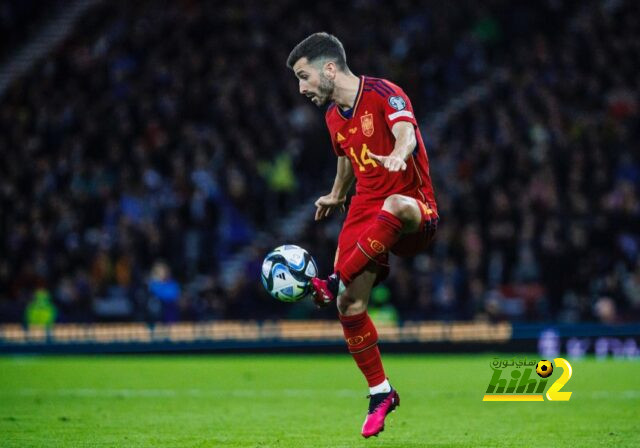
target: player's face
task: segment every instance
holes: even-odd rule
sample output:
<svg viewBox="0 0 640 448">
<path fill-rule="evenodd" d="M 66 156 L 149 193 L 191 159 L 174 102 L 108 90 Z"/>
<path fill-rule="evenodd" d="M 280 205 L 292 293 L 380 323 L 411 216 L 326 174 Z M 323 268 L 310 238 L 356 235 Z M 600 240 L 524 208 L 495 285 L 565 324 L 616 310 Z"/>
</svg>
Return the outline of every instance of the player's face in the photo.
<svg viewBox="0 0 640 448">
<path fill-rule="evenodd" d="M 299 90 L 301 94 L 306 96 L 317 106 L 321 106 L 327 103 L 332 97 L 334 90 L 334 81 L 326 76 L 324 72 L 308 62 L 307 58 L 303 58 L 294 63 L 293 70 L 299 80 Z"/>
</svg>

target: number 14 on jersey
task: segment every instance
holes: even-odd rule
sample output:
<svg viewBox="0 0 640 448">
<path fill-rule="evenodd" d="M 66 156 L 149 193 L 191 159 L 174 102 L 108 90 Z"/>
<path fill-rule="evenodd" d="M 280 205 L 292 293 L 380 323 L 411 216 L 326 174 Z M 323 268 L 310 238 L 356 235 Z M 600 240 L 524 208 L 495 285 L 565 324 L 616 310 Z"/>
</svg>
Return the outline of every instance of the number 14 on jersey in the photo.
<svg viewBox="0 0 640 448">
<path fill-rule="evenodd" d="M 363 144 L 360 152 L 359 157 L 353 147 L 349 147 L 351 157 L 355 162 L 358 166 L 360 172 L 366 171 L 366 165 L 370 165 L 375 168 L 379 165 L 373 160 L 369 156 L 369 149 L 366 144 Z"/>
</svg>

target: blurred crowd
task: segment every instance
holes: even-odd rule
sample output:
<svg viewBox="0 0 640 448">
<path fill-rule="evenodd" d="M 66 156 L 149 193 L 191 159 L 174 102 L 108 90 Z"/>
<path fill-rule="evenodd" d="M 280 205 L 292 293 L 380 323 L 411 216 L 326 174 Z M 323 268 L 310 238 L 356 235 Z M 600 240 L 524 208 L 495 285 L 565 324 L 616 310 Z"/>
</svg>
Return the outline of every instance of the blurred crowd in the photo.
<svg viewBox="0 0 640 448">
<path fill-rule="evenodd" d="M 434 139 L 431 168 L 443 217 L 432 263 L 410 296 L 423 297 L 418 316 L 475 316 L 481 314 L 493 319 L 621 322 L 640 319 L 640 167 L 638 103 L 640 88 L 640 9 L 636 2 L 612 2 L 582 3 L 551 34 L 533 33 L 524 41 L 510 42 L 508 58 L 500 64 L 506 75 L 490 89 L 489 94 L 461 110 Z M 423 287 L 431 294 L 419 295 Z"/>
<path fill-rule="evenodd" d="M 37 32 L 45 21 L 58 11 L 64 0 L 5 0 L 0 3 L 0 62 L 4 61 L 21 46 L 22 43 Z"/>
<path fill-rule="evenodd" d="M 298 94 L 296 80 L 284 64 L 290 49 L 309 33 L 324 29 L 343 40 L 352 71 L 391 79 L 407 91 L 422 122 L 442 221 L 431 251 L 410 260 L 394 260 L 390 279 L 374 291 L 375 308 L 389 319 L 490 319 L 616 322 L 640 318 L 640 179 L 638 103 L 640 55 L 639 7 L 633 1 L 541 2 L 430 2 L 328 1 L 302 7 L 293 1 L 185 2 L 105 2 L 88 13 L 68 40 L 10 88 L 0 102 L 0 308 L 0 321 L 54 321 L 260 319 L 287 317 L 335 318 L 335 310 L 316 312 L 309 303 L 285 306 L 268 297 L 258 281 L 261 259 L 269 249 L 283 243 L 300 244 L 313 254 L 325 275 L 330 270 L 341 218 L 314 225 L 310 213 L 299 241 L 282 241 L 277 222 L 300 204 L 328 191 L 336 168 L 321 112 Z M 475 83 L 488 79 L 499 70 L 501 74 L 485 94 L 458 109 L 441 129 L 430 129 L 430 118 Z M 222 279 L 221 264 L 243 248 L 249 253 L 240 275 L 229 285 Z M 274 240 L 255 241 L 256 232 L 267 232 Z"/>
</svg>

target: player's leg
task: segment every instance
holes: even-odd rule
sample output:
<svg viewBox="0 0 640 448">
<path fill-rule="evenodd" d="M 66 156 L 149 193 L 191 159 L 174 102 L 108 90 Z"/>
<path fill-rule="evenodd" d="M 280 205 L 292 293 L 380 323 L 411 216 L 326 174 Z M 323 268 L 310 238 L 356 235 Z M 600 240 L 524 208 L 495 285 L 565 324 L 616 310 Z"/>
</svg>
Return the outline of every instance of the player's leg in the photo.
<svg viewBox="0 0 640 448">
<path fill-rule="evenodd" d="M 368 382 L 369 387 L 374 387 L 384 382 L 386 379 L 378 347 L 378 337 L 376 329 L 367 312 L 367 307 L 371 291 L 377 275 L 377 266 L 372 262 L 338 297 L 337 304 L 339 315 L 345 338 L 349 351 Z"/>
<path fill-rule="evenodd" d="M 336 268 L 340 279 L 344 285 L 348 285 L 365 267 L 369 262 L 379 256 L 388 252 L 404 234 L 414 233 L 418 230 L 422 221 L 422 212 L 416 200 L 410 197 L 394 194 L 386 199 L 376 219 L 360 236 L 357 243 L 357 249 Z"/>
<path fill-rule="evenodd" d="M 377 261 L 380 256 L 384 256 L 403 234 L 415 232 L 419 229 L 422 219 L 422 212 L 415 199 L 403 195 L 393 194 L 385 199 L 383 205 L 371 223 L 358 236 L 356 247 L 349 256 L 339 262 L 336 266 L 336 272 L 326 280 L 316 278 L 312 280 L 315 300 L 318 305 L 327 304 L 334 300 L 342 290 L 352 282 L 354 278 L 364 270 L 368 263 Z"/>
<path fill-rule="evenodd" d="M 418 200 L 415 200 L 422 214 L 422 219 L 417 231 L 411 233 L 403 234 L 390 251 L 394 254 L 401 257 L 411 257 L 423 252 L 431 245 L 436 234 L 439 218 L 427 205 Z"/>
<path fill-rule="evenodd" d="M 387 414 L 395 409 L 399 404 L 399 397 L 396 391 L 391 388 L 385 374 L 378 345 L 378 335 L 375 327 L 367 312 L 367 307 L 371 291 L 379 272 L 379 267 L 372 261 L 345 289 L 337 298 L 337 305 L 345 338 L 349 351 L 366 379 L 370 389 L 370 400 L 368 413 L 362 428 L 362 436 L 367 437 L 376 435 L 384 429 L 384 422 Z"/>
<path fill-rule="evenodd" d="M 358 240 L 357 246 L 358 250 L 354 250 L 350 257 L 345 260 L 338 268 L 340 279 L 345 285 L 349 284 L 358 273 L 362 271 L 369 261 L 374 259 L 379 255 L 385 253 L 399 240 L 403 233 L 411 233 L 416 231 L 420 225 L 421 217 L 420 209 L 415 199 L 397 194 L 393 194 L 386 199 L 376 219 L 362 234 Z"/>
<path fill-rule="evenodd" d="M 377 276 L 377 267 L 373 262 L 364 271 L 356 277 L 353 281 L 337 298 L 337 305 L 345 339 L 349 350 L 366 379 L 369 387 L 374 387 L 383 383 L 386 379 L 378 347 L 377 348 L 378 338 L 377 331 L 367 312 L 367 307 L 371 291 Z"/>
<path fill-rule="evenodd" d="M 360 236 L 357 243 L 357 249 L 337 267 L 338 277 L 344 285 L 348 285 L 352 280 L 364 267 L 368 262 L 383 254 L 387 254 L 404 235 L 419 233 L 423 229 L 427 227 L 426 223 L 437 220 L 437 213 L 422 202 L 408 196 L 393 194 L 386 199 L 376 219 Z"/>
<path fill-rule="evenodd" d="M 341 316 L 351 316 L 359 314 L 366 311 L 368 305 L 370 293 L 372 289 L 378 274 L 378 269 L 375 263 L 370 262 L 365 269 L 337 298 L 337 307 Z"/>
<path fill-rule="evenodd" d="M 402 221 L 403 226 L 402 233 L 411 233 L 417 231 L 421 221 L 421 211 L 415 199 L 404 195 L 395 194 L 386 198 L 381 210 L 392 214 Z"/>
</svg>

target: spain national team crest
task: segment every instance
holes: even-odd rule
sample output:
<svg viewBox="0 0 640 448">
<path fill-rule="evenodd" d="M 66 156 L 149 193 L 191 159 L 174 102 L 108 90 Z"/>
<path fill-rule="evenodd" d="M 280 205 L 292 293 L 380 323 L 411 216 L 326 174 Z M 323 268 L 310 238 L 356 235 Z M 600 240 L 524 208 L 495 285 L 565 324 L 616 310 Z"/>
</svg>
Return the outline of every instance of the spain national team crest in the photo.
<svg viewBox="0 0 640 448">
<path fill-rule="evenodd" d="M 363 134 L 367 137 L 371 137 L 374 133 L 374 129 L 373 114 L 369 113 L 366 114 L 361 116 L 361 126 Z"/>
</svg>

